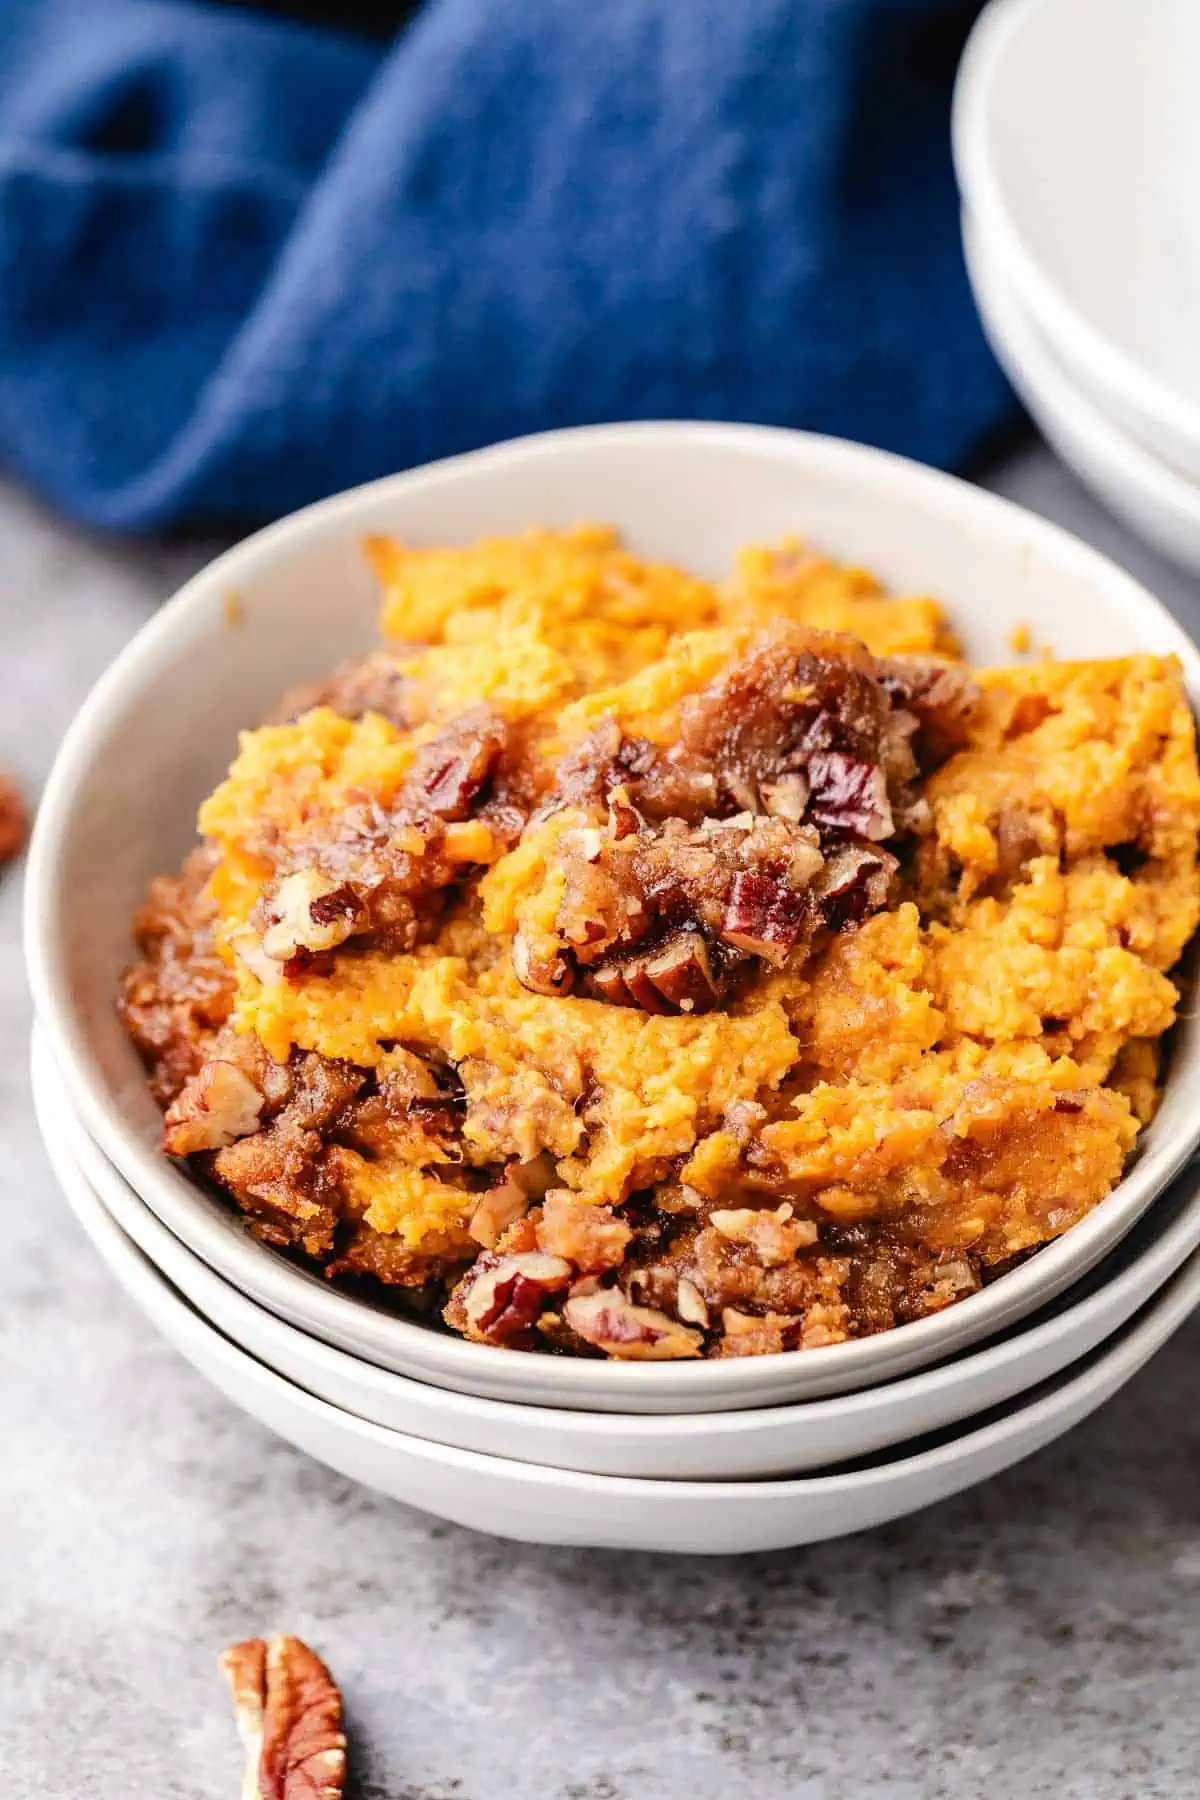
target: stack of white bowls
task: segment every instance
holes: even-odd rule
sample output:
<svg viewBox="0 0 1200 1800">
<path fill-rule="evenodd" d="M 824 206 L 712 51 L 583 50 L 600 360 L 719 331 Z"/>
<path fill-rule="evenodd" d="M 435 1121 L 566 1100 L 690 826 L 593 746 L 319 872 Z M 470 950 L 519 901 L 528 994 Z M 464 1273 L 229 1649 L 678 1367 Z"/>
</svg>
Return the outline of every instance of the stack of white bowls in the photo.
<svg viewBox="0 0 1200 1800">
<path fill-rule="evenodd" d="M 954 106 L 954 146 L 969 272 L 989 340 L 1027 409 L 1058 452 L 1116 513 L 1155 547 L 1194 570 L 1200 570 L 1200 117 L 1200 7 L 1195 0 L 992 0 L 975 27 L 960 68 Z"/>
<path fill-rule="evenodd" d="M 100 682 L 67 736 L 44 798 L 28 868 L 28 955 L 38 1018 L 34 1057 L 37 1108 L 49 1153 L 73 1208 L 120 1281 L 161 1330 L 238 1405 L 335 1469 L 433 1513 L 502 1535 L 547 1542 L 713 1552 L 791 1545 L 860 1529 L 940 1499 L 1012 1463 L 1082 1419 L 1144 1362 L 1200 1300 L 1200 1182 L 1183 1170 L 1199 1135 L 1200 1031 L 1186 1005 L 1161 1109 L 1120 1187 L 1069 1234 L 946 1313 L 858 1343 L 757 1359 L 658 1365 L 579 1360 L 475 1346 L 341 1291 L 251 1238 L 233 1209 L 159 1154 L 160 1119 L 113 1006 L 133 912 L 151 875 L 177 864 L 192 843 L 195 806 L 227 767 L 239 728 L 265 715 L 283 687 L 318 674 L 374 640 L 377 597 L 359 548 L 368 532 L 451 543 L 536 522 L 611 519 L 637 549 L 718 576 L 738 545 L 801 532 L 830 553 L 874 569 L 894 588 L 942 596 L 975 662 L 1005 661 L 1013 628 L 1027 624 L 1064 654 L 1176 653 L 1200 695 L 1200 658 L 1156 599 L 1088 548 L 1005 502 L 902 460 L 830 440 L 753 428 L 671 424 L 608 427 L 523 441 L 357 489 L 275 525 L 222 557 L 165 606 Z"/>
</svg>

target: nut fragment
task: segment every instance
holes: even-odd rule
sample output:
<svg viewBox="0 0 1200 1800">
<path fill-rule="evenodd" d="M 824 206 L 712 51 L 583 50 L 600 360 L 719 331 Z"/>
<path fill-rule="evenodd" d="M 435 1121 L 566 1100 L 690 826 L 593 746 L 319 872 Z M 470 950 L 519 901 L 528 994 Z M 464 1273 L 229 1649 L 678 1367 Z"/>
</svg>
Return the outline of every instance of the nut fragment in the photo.
<svg viewBox="0 0 1200 1800">
<path fill-rule="evenodd" d="M 471 1237 L 487 1249 L 494 1249 L 504 1232 L 527 1212 L 534 1201 L 545 1193 L 554 1177 L 553 1159 L 545 1152 L 524 1163 L 511 1162 L 503 1176 L 481 1197 L 472 1215 L 468 1229 Z"/>
<path fill-rule="evenodd" d="M 582 1272 L 593 1274 L 619 1265 L 633 1236 L 631 1227 L 616 1216 L 613 1208 L 581 1200 L 568 1190 L 559 1188 L 547 1192 L 537 1230 L 538 1247 L 549 1254 L 564 1258 Z"/>
<path fill-rule="evenodd" d="M 200 1152 L 221 1150 L 257 1131 L 265 1098 L 252 1080 L 234 1064 L 221 1059 L 207 1062 L 182 1090 L 165 1115 L 163 1143 L 168 1154 L 182 1157 Z"/>
<path fill-rule="evenodd" d="M 570 1296 L 562 1309 L 567 1323 L 579 1337 L 617 1359 L 642 1360 L 673 1360 L 696 1357 L 701 1354 L 702 1336 L 660 1311 L 632 1303 L 618 1289 L 611 1288 Z"/>
<path fill-rule="evenodd" d="M 562 1258 L 535 1251 L 527 1251 L 496 1258 L 487 1253 L 478 1260 L 465 1297 L 464 1310 L 467 1323 L 476 1337 L 501 1344 L 526 1334 L 548 1298 L 568 1285 L 573 1273 L 571 1265 Z"/>
<path fill-rule="evenodd" d="M 781 966 L 800 938 L 808 913 L 803 895 L 783 879 L 752 870 L 738 872 L 733 878 L 721 928 L 724 939 L 733 946 L 759 956 L 777 966 Z"/>
<path fill-rule="evenodd" d="M 823 874 L 815 885 L 814 895 L 822 917 L 827 925 L 836 930 L 859 924 L 870 914 L 886 905 L 891 879 L 898 866 L 896 859 L 886 850 L 849 845 L 834 854 L 827 862 Z"/>
<path fill-rule="evenodd" d="M 698 1287 L 686 1277 L 680 1277 L 677 1287 L 676 1305 L 681 1320 L 705 1329 L 709 1326 L 709 1313 L 707 1305 Z"/>
<path fill-rule="evenodd" d="M 341 1800 L 345 1783 L 346 1753 L 341 1695 L 328 1669 L 309 1647 L 295 1637 L 279 1636 L 266 1642 L 254 1638 L 226 1649 L 220 1661 L 231 1686 L 238 1730 L 246 1755 L 241 1800 Z"/>
<path fill-rule="evenodd" d="M 852 757 L 838 750 L 817 750 L 810 758 L 807 771 L 811 790 L 812 816 L 817 823 L 831 829 L 849 832 L 873 841 L 885 839 L 893 833 L 894 822 L 885 773 L 879 765 Z"/>
<path fill-rule="evenodd" d="M 764 803 L 769 814 L 797 824 L 802 820 L 809 797 L 809 784 L 802 774 L 794 772 L 781 776 L 778 782 L 763 787 L 761 791 Z"/>
<path fill-rule="evenodd" d="M 227 941 L 236 958 L 266 987 L 275 986 L 283 980 L 284 971 L 281 965 L 265 951 L 261 939 L 251 926 L 243 925 L 230 932 Z"/>
<path fill-rule="evenodd" d="M 573 972 L 565 957 L 557 953 L 547 960 L 537 957 L 523 934 L 519 933 L 512 939 L 511 956 L 514 972 L 521 983 L 532 991 L 549 996 L 569 993 L 573 985 Z"/>
<path fill-rule="evenodd" d="M 354 933 L 364 912 L 363 903 L 348 884 L 336 882 L 314 869 L 304 869 L 286 877 L 267 906 L 269 925 L 262 938 L 262 946 L 267 955 L 278 962 L 287 963 L 301 952 L 317 955 L 331 951 Z"/>
<path fill-rule="evenodd" d="M 765 1268 L 780 1266 L 793 1260 L 799 1250 L 813 1245 L 818 1239 L 818 1229 L 814 1221 L 793 1219 L 791 1205 L 785 1204 L 772 1211 L 751 1208 L 718 1210 L 711 1213 L 709 1223 L 727 1241 L 744 1245 L 752 1249 Z"/>
</svg>

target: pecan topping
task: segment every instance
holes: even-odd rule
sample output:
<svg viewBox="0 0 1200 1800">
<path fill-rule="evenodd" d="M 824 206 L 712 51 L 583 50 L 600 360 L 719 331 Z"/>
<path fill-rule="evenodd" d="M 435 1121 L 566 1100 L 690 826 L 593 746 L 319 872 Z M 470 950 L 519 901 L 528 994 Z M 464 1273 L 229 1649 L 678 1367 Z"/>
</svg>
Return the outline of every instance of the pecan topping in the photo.
<svg viewBox="0 0 1200 1800">
<path fill-rule="evenodd" d="M 689 1278 L 680 1276 L 677 1287 L 676 1306 L 680 1319 L 689 1324 L 705 1329 L 709 1326 L 710 1320 L 708 1307 L 698 1287 Z"/>
<path fill-rule="evenodd" d="M 808 778 L 811 788 L 811 815 L 817 823 L 830 829 L 876 841 L 892 836 L 894 824 L 884 771 L 878 764 L 852 757 L 839 750 L 815 751 L 808 762 Z"/>
<path fill-rule="evenodd" d="M 533 991 L 548 996 L 569 993 L 574 985 L 573 971 L 565 956 L 556 953 L 548 958 L 538 956 L 522 934 L 518 933 L 513 939 L 511 954 L 514 973 L 522 984 Z"/>
<path fill-rule="evenodd" d="M 181 1091 L 165 1115 L 163 1145 L 169 1154 L 182 1157 L 204 1151 L 219 1151 L 257 1131 L 265 1097 L 253 1081 L 231 1061 L 215 1060 L 206 1063 Z"/>
<path fill-rule="evenodd" d="M 546 1194 L 537 1231 L 538 1248 L 552 1255 L 564 1258 L 585 1274 L 594 1274 L 619 1265 L 634 1232 L 610 1207 L 582 1201 L 565 1189 L 554 1189 Z"/>
<path fill-rule="evenodd" d="M 500 1257 L 486 1251 L 477 1261 L 463 1285 L 465 1319 L 471 1335 L 483 1342 L 508 1343 L 526 1336 L 550 1296 L 568 1286 L 574 1272 L 563 1258 L 534 1251 L 524 1251 Z"/>
<path fill-rule="evenodd" d="M 803 896 L 781 878 L 752 871 L 740 871 L 733 877 L 721 929 L 722 937 L 730 944 L 781 967 L 799 939 L 810 916 L 810 910 Z"/>
<path fill-rule="evenodd" d="M 765 632 L 710 686 L 680 703 L 678 740 L 669 748 L 623 734 L 611 716 L 560 763 L 546 808 L 570 821 L 553 850 L 563 882 L 556 919 L 537 950 L 519 937 L 512 956 L 519 980 L 539 993 L 578 991 L 655 1013 L 699 1011 L 724 1003 L 751 957 L 777 968 L 799 964 L 825 929 L 845 929 L 886 903 L 895 859 L 873 847 L 897 832 L 927 829 L 929 811 L 917 788 L 918 764 L 911 745 L 923 722 L 903 701 L 918 695 L 930 722 L 967 705 L 973 691 L 935 667 L 881 664 L 854 640 L 783 623 Z"/>
<path fill-rule="evenodd" d="M 835 930 L 862 923 L 866 917 L 886 905 L 892 877 L 899 864 L 890 853 L 875 847 L 848 845 L 830 857 L 815 888 L 815 897 L 824 923 Z"/>
<path fill-rule="evenodd" d="M 331 951 L 353 934 L 364 913 L 363 903 L 348 883 L 340 883 L 314 869 L 303 869 L 286 877 L 264 907 L 268 923 L 262 939 L 262 947 L 268 957 L 286 965 L 300 954 L 319 955 Z"/>
<path fill-rule="evenodd" d="M 701 1354 L 702 1338 L 700 1331 L 689 1329 L 659 1310 L 631 1303 L 617 1287 L 572 1295 L 564 1304 L 563 1317 L 572 1330 L 581 1338 L 614 1358 L 632 1360 L 674 1360 L 697 1357 Z"/>
<path fill-rule="evenodd" d="M 265 1642 L 259 1638 L 234 1645 L 220 1659 L 231 1686 L 239 1735 L 246 1754 L 242 1800 L 341 1800 L 345 1784 L 346 1754 L 341 1695 L 326 1666 L 309 1647 L 295 1637 L 279 1636 Z"/>
<path fill-rule="evenodd" d="M 780 1266 L 792 1260 L 801 1249 L 811 1247 L 818 1239 L 818 1227 L 810 1220 L 794 1220 L 791 1204 L 783 1204 L 774 1211 L 750 1208 L 717 1210 L 710 1214 L 709 1223 L 726 1240 L 752 1248 L 764 1268 Z"/>
<path fill-rule="evenodd" d="M 489 1250 L 494 1249 L 506 1230 L 525 1215 L 534 1201 L 544 1195 L 554 1176 L 554 1163 L 548 1153 L 543 1153 L 525 1163 L 511 1162 L 504 1174 L 480 1199 L 472 1215 L 469 1227 L 469 1236 Z"/>
</svg>

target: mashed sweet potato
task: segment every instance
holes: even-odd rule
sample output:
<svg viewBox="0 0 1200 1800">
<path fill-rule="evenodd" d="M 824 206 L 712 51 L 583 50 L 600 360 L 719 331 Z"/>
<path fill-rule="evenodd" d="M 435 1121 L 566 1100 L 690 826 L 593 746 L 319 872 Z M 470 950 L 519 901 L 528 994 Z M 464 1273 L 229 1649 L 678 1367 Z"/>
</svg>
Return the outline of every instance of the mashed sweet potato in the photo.
<svg viewBox="0 0 1200 1800">
<path fill-rule="evenodd" d="M 120 1003 L 166 1113 L 165 1148 L 226 1189 L 260 1235 L 346 1279 L 375 1284 L 477 1341 L 629 1359 L 749 1354 L 838 1342 L 940 1309 L 1073 1224 L 1110 1192 L 1157 1100 L 1159 1047 L 1179 1004 L 1172 972 L 1200 917 L 1200 789 L 1192 719 L 1175 662 L 1150 657 L 969 672 L 933 599 L 886 597 L 872 578 L 790 544 L 746 551 L 724 585 L 636 559 L 607 529 L 589 526 L 437 550 L 370 544 L 383 589 L 384 646 L 282 704 L 275 721 L 245 733 L 227 779 L 200 810 L 202 845 L 181 874 L 156 881 L 135 926 L 142 959 L 126 974 Z"/>
</svg>

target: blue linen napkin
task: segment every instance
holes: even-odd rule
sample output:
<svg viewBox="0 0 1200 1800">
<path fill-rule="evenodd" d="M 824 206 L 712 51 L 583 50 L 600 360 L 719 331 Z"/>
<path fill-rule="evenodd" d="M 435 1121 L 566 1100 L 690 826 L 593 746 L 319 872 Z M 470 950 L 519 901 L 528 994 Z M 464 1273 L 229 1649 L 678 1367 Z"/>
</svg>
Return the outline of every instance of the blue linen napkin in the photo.
<svg viewBox="0 0 1200 1800">
<path fill-rule="evenodd" d="M 0 9 L 0 461 L 74 514 L 111 529 L 259 519 L 384 472 L 519 433 L 565 424 L 633 417 L 729 418 L 809 426 L 953 466 L 1012 404 L 980 334 L 962 265 L 948 143 L 948 92 L 973 0 L 426 0 L 390 48 L 286 18 L 181 0 L 5 0 Z"/>
</svg>

